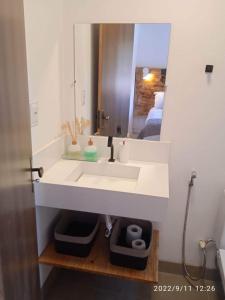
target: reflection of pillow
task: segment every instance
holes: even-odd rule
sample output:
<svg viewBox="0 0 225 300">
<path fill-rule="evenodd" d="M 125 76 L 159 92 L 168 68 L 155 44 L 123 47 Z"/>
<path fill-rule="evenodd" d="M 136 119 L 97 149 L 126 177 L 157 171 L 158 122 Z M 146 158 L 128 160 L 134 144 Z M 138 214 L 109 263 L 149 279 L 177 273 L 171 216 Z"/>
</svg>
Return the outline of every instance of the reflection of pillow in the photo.
<svg viewBox="0 0 225 300">
<path fill-rule="evenodd" d="M 159 109 L 163 109 L 164 103 L 164 92 L 156 92 L 154 93 L 155 97 L 155 103 L 154 107 Z"/>
</svg>

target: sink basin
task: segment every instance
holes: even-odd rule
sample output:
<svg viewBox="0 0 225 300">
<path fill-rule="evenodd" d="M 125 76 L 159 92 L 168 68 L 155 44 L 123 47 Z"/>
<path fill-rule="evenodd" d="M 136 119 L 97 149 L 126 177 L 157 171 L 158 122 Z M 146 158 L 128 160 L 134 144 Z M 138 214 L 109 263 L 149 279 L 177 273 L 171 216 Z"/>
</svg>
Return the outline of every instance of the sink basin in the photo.
<svg viewBox="0 0 225 300">
<path fill-rule="evenodd" d="M 169 194 L 169 187 L 168 166 L 167 164 L 131 161 L 126 165 L 116 162 L 111 164 L 106 159 L 96 162 L 85 162 L 64 160 L 60 160 L 50 169 L 46 172 L 39 182 L 34 182 L 36 206 L 52 207 L 62 209 L 82 211 L 132 218 L 154 221 L 158 222 L 165 219 L 168 204 Z"/>
<path fill-rule="evenodd" d="M 140 171 L 140 167 L 122 165 L 111 163 L 113 164 L 107 163 L 95 163 L 81 162 L 79 166 L 75 170 L 67 179 L 67 180 L 76 182 L 77 186 L 99 188 L 115 190 L 135 190 L 138 180 Z"/>
</svg>

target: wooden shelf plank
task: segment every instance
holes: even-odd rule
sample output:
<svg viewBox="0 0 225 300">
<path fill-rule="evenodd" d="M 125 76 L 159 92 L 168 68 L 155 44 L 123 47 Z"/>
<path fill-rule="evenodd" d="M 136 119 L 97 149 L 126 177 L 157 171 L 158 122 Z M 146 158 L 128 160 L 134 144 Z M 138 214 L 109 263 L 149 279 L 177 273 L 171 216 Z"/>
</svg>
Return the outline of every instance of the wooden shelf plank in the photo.
<svg viewBox="0 0 225 300">
<path fill-rule="evenodd" d="M 105 239 L 104 234 L 104 228 L 102 227 L 98 235 L 95 243 L 93 247 L 89 256 L 85 258 L 81 258 L 62 254 L 56 252 L 54 248 L 54 242 L 50 243 L 44 251 L 39 258 L 39 263 L 42 264 L 50 265 L 62 268 L 71 269 L 108 276 L 112 276 L 127 279 L 140 281 L 148 283 L 158 283 L 158 249 L 159 233 L 157 230 L 153 231 L 153 235 L 151 251 L 147 266 L 145 270 L 141 271 L 117 266 L 112 265 L 109 260 L 109 240 Z"/>
</svg>

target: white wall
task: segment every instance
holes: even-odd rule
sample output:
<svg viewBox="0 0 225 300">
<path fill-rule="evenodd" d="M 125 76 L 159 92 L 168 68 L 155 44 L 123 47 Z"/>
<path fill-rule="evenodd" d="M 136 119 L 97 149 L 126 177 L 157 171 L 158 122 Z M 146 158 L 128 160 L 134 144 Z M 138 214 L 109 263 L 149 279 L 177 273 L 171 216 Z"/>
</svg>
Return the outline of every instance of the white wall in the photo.
<svg viewBox="0 0 225 300">
<path fill-rule="evenodd" d="M 182 230 L 187 191 L 187 184 L 192 168 L 197 169 L 198 175 L 190 209 L 190 214 L 187 245 L 187 262 L 198 266 L 200 260 L 197 241 L 201 239 L 213 237 L 217 214 L 225 185 L 225 147 L 224 122 L 225 118 L 224 83 L 225 58 L 224 54 L 225 48 L 225 20 L 224 16 L 225 6 L 224 0 L 193 0 L 187 1 L 173 0 L 169 1 L 137 0 L 112 1 L 92 0 L 66 0 L 64 4 L 64 11 L 65 23 L 73 22 L 78 23 L 99 22 L 172 23 L 167 80 L 168 85 L 161 139 L 172 141 L 170 185 L 171 191 L 171 196 L 167 218 L 162 226 L 160 234 L 160 259 L 175 262 L 181 262 L 181 252 Z M 204 72 L 205 64 L 215 64 L 214 73 L 209 78 Z M 212 254 L 207 264 L 212 268 L 214 260 Z"/>
<path fill-rule="evenodd" d="M 35 152 L 47 144 L 60 135 L 61 131 L 61 125 L 62 121 L 61 114 L 61 71 L 62 53 L 61 49 L 62 45 L 61 39 L 62 19 L 62 0 L 25 0 L 24 3 L 26 36 L 27 54 L 28 68 L 29 95 L 29 102 L 38 102 L 38 109 L 39 117 L 38 126 L 32 127 L 32 144 L 33 152 Z"/>
<path fill-rule="evenodd" d="M 169 48 L 170 34 L 171 24 L 137 24 L 136 26 L 138 31 L 137 48 L 137 54 L 136 63 L 138 67 L 143 67 L 162 68 L 166 68 L 167 66 L 168 54 Z"/>
<path fill-rule="evenodd" d="M 45 171 L 53 163 L 61 157 L 62 151 L 64 144 L 63 139 L 57 138 L 61 134 L 62 114 L 61 92 L 62 78 L 61 65 L 62 67 L 62 42 L 61 38 L 62 26 L 62 0 L 24 0 L 25 27 L 26 33 L 27 61 L 28 67 L 29 101 L 38 103 L 39 116 L 38 117 L 38 126 L 32 127 L 32 140 L 33 162 L 35 167 L 43 166 Z M 52 234 L 50 229 L 53 221 L 59 212 L 53 209 L 45 209 L 37 208 L 36 212 L 38 243 L 38 248 L 39 254 L 43 251 L 48 242 L 49 236 Z M 51 270 L 50 266 L 40 266 L 40 275 L 41 284 L 42 286 Z"/>
</svg>

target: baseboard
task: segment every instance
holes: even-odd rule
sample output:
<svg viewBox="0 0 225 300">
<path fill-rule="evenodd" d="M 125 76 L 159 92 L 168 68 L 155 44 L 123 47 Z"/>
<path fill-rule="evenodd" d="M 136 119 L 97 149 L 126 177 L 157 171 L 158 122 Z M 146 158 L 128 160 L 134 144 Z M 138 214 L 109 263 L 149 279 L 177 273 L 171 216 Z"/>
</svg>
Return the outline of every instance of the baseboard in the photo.
<svg viewBox="0 0 225 300">
<path fill-rule="evenodd" d="M 159 272 L 164 272 L 169 273 L 182 275 L 183 273 L 183 268 L 182 264 L 164 261 L 159 261 Z M 210 280 L 216 281 L 219 280 L 219 271 L 216 269 L 207 269 L 206 268 L 205 279 Z M 193 266 L 188 266 L 188 269 L 190 273 L 197 277 L 201 272 L 201 267 Z"/>
</svg>

